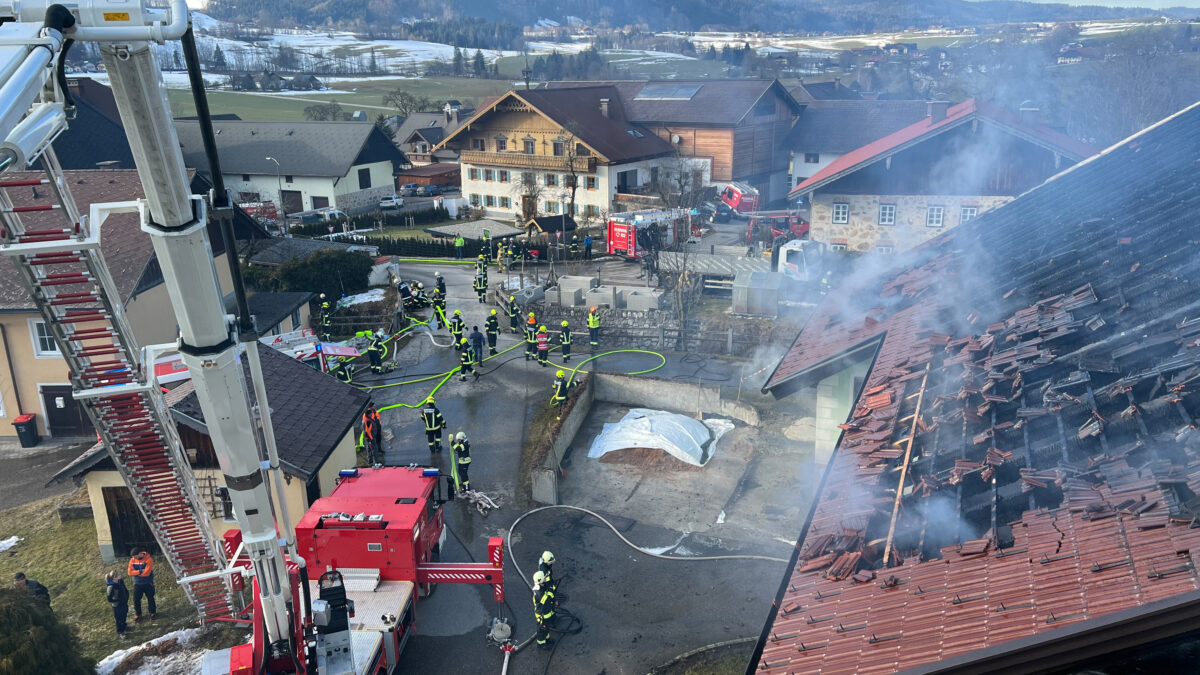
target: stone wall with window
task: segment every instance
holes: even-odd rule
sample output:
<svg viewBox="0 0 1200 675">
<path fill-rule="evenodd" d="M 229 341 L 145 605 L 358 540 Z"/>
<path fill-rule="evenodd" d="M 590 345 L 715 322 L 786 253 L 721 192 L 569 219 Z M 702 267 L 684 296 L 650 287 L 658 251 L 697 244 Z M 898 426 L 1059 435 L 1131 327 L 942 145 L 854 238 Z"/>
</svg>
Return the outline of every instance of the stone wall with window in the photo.
<svg viewBox="0 0 1200 675">
<path fill-rule="evenodd" d="M 850 250 L 864 252 L 877 250 L 898 251 L 907 250 L 959 224 L 1012 200 L 1010 196 L 879 195 L 826 194 L 818 192 L 812 196 L 811 223 L 811 238 L 829 244 L 844 245 Z"/>
</svg>

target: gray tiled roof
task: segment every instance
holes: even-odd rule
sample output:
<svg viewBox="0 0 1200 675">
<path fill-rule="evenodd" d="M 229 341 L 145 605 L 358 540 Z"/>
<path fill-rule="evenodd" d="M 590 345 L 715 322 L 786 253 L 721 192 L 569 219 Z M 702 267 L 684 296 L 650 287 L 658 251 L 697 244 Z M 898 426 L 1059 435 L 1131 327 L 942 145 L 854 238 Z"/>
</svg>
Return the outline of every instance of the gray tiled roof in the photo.
<svg viewBox="0 0 1200 675">
<path fill-rule="evenodd" d="M 619 93 L 621 106 L 627 119 L 640 123 L 686 124 L 721 126 L 735 125 L 749 113 L 760 98 L 773 92 L 799 112 L 799 103 L 774 79 L 739 79 L 735 80 L 694 80 L 589 82 L 556 82 L 545 85 L 551 88 L 578 88 L 606 85 L 614 87 Z M 673 99 L 648 95 L 668 85 L 678 91 L 695 87 L 695 92 L 688 98 Z"/>
<path fill-rule="evenodd" d="M 255 319 L 259 335 L 264 335 L 301 307 L 312 298 L 313 293 L 305 291 L 293 292 L 258 292 L 248 296 L 247 301 L 249 312 Z M 223 298 L 225 311 L 231 313 L 236 312 L 236 303 L 233 292 Z"/>
<path fill-rule="evenodd" d="M 266 159 L 270 155 L 279 161 L 279 172 L 289 175 L 342 177 L 346 175 L 363 149 L 375 127 L 368 122 L 253 122 L 239 121 L 213 121 L 222 172 L 226 174 L 242 174 L 275 175 L 276 164 Z M 208 174 L 198 122 L 178 120 L 176 125 L 186 164 Z"/>
<path fill-rule="evenodd" d="M 785 141 L 786 147 L 794 151 L 813 152 L 845 153 L 873 142 L 918 121 L 927 115 L 927 102 L 911 100 L 818 100 L 809 103 Z"/>
</svg>

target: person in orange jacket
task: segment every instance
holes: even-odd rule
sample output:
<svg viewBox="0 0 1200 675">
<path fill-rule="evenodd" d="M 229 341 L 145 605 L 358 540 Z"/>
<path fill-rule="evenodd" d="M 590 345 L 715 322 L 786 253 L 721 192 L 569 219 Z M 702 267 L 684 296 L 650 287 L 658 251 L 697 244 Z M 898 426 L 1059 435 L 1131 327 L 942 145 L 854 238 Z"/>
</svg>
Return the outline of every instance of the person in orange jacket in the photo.
<svg viewBox="0 0 1200 675">
<path fill-rule="evenodd" d="M 146 550 L 136 548 L 131 550 L 131 558 L 128 564 L 127 574 L 133 581 L 133 599 L 135 614 L 134 621 L 141 621 L 142 596 L 146 597 L 150 619 L 156 619 L 156 605 L 153 566 L 153 560 Z"/>
<path fill-rule="evenodd" d="M 364 436 L 369 465 L 374 465 L 383 462 L 382 435 L 381 419 L 374 403 L 371 403 L 363 416 Z"/>
</svg>

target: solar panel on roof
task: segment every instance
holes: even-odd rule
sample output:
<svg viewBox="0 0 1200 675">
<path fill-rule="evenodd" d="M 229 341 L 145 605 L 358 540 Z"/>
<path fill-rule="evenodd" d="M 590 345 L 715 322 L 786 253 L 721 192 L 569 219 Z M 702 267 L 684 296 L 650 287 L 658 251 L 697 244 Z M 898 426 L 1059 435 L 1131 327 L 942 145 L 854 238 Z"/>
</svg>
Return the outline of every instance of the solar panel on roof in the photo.
<svg viewBox="0 0 1200 675">
<path fill-rule="evenodd" d="M 643 87 L 635 97 L 635 100 L 690 100 L 700 89 L 701 85 L 655 84 L 650 84 Z"/>
</svg>

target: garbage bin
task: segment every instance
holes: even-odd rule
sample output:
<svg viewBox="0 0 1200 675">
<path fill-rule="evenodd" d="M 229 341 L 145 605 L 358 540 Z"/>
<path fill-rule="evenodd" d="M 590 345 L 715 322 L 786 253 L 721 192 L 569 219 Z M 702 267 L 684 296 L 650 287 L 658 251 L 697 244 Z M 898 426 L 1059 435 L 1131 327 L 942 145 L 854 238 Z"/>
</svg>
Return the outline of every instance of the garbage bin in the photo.
<svg viewBox="0 0 1200 675">
<path fill-rule="evenodd" d="M 13 424 L 16 429 L 19 439 L 21 447 L 27 448 L 36 446 L 40 440 L 37 430 L 36 423 L 36 415 L 31 413 L 20 415 L 13 420 Z"/>
</svg>

